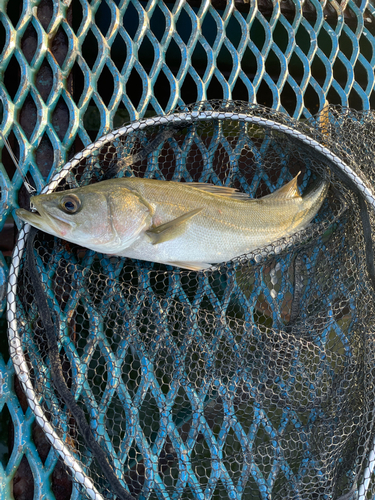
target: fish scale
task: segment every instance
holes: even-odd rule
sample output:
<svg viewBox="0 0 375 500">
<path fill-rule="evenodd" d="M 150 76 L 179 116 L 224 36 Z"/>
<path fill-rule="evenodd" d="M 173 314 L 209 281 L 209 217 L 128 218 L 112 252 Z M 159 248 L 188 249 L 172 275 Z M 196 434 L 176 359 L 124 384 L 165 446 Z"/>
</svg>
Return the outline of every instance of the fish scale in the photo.
<svg viewBox="0 0 375 500">
<path fill-rule="evenodd" d="M 25 221 L 53 235 L 62 237 L 66 240 L 100 252 L 172 265 L 188 269 L 197 270 L 208 268 L 213 264 L 221 263 L 263 247 L 280 238 L 289 236 L 305 228 L 317 213 L 327 193 L 329 184 L 326 180 L 322 180 L 311 188 L 302 198 L 299 194 L 296 177 L 272 194 L 253 200 L 243 193 L 238 193 L 235 189 L 200 183 L 183 183 L 133 177 L 108 180 L 80 188 L 32 197 L 32 202 L 38 213 L 31 213 L 19 208 L 17 215 Z"/>
</svg>

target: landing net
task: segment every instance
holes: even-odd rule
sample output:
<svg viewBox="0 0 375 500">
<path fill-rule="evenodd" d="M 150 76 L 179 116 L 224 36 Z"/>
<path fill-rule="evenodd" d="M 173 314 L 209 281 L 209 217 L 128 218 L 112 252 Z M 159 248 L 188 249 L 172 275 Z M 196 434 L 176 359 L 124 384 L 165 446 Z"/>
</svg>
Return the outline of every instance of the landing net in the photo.
<svg viewBox="0 0 375 500">
<path fill-rule="evenodd" d="M 321 210 L 305 230 L 252 253 L 200 272 L 118 257 L 108 257 L 38 232 L 32 250 L 55 330 L 59 356 L 65 382 L 82 411 L 94 437 L 123 488 L 135 499 L 302 499 L 336 499 L 373 498 L 375 371 L 374 272 L 371 233 L 374 226 L 374 113 L 327 108 L 315 122 L 298 122 L 282 114 L 246 102 L 201 102 L 173 114 L 132 123 L 96 141 L 62 168 L 43 192 L 82 186 L 115 176 L 134 176 L 185 182 L 205 182 L 234 187 L 256 199 L 275 191 L 301 172 L 298 178 L 301 194 L 319 177 L 330 179 L 330 190 Z M 9 279 L 8 296 L 9 343 L 12 357 L 32 410 L 83 495 L 95 500 L 117 497 L 100 460 L 88 446 L 75 419 L 52 381 L 50 350 L 25 251 L 29 225 L 19 235 Z"/>
</svg>

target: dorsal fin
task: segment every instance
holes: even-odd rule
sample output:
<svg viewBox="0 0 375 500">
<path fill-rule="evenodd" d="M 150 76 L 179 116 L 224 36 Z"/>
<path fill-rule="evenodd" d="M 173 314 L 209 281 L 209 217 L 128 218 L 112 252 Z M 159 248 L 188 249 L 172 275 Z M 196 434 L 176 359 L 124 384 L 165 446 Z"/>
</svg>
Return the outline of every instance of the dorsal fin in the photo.
<svg viewBox="0 0 375 500">
<path fill-rule="evenodd" d="M 270 194 L 263 197 L 262 199 L 290 199 L 301 198 L 298 187 L 297 181 L 298 175 L 299 177 L 300 171 L 293 179 L 283 186 L 274 192 Z"/>
<path fill-rule="evenodd" d="M 184 185 L 203 191 L 220 196 L 227 197 L 240 200 L 249 201 L 253 201 L 247 193 L 238 192 L 237 189 L 224 186 L 218 186 L 211 184 L 207 183 L 193 182 L 189 182 Z"/>
</svg>

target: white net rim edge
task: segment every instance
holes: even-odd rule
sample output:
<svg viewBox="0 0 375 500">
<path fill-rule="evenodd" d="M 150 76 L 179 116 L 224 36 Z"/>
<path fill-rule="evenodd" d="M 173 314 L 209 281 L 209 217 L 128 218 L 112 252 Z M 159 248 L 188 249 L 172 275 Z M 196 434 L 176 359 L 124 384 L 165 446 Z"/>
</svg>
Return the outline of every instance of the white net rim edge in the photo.
<svg viewBox="0 0 375 500">
<path fill-rule="evenodd" d="M 369 185 L 344 162 L 327 148 L 307 135 L 300 132 L 289 126 L 267 118 L 241 113 L 208 110 L 206 111 L 197 111 L 185 112 L 139 120 L 116 130 L 103 136 L 74 156 L 51 180 L 44 188 L 40 194 L 52 193 L 59 182 L 84 158 L 89 157 L 94 149 L 102 147 L 112 140 L 135 130 L 141 130 L 149 126 L 194 121 L 219 120 L 230 119 L 236 121 L 242 121 L 278 131 L 294 137 L 326 157 L 332 162 L 347 176 L 352 180 L 375 212 L 375 194 Z M 46 434 L 48 439 L 53 447 L 60 455 L 64 462 L 69 468 L 76 481 L 84 487 L 92 500 L 104 500 L 103 496 L 98 492 L 92 481 L 85 473 L 78 461 L 59 437 L 47 419 L 41 407 L 37 402 L 37 397 L 31 382 L 29 370 L 21 346 L 21 340 L 18 333 L 16 314 L 16 307 L 17 281 L 20 263 L 25 247 L 30 226 L 26 223 L 24 228 L 20 231 L 12 257 L 9 274 L 14 279 L 9 279 L 7 291 L 7 302 L 8 336 L 10 352 L 17 376 L 19 377 L 31 408 L 34 413 L 39 424 Z M 358 494 L 358 500 L 365 500 L 371 477 L 375 467 L 375 437 L 373 443 L 373 448 L 370 453 L 367 467 L 363 475 L 363 481 L 359 487 Z"/>
<path fill-rule="evenodd" d="M 45 433 L 51 445 L 59 454 L 65 464 L 70 470 L 75 480 L 85 488 L 89 497 L 93 500 L 105 500 L 97 490 L 93 482 L 87 475 L 82 468 L 79 462 L 58 435 L 46 417 L 42 407 L 40 406 L 30 378 L 29 370 L 21 345 L 21 340 L 19 336 L 17 326 L 15 300 L 17 288 L 17 279 L 8 281 L 7 302 L 8 335 L 10 355 L 14 364 L 15 371 L 21 383 L 30 407 L 34 414 L 38 423 Z M 19 267 L 23 252 L 25 248 L 28 234 L 31 227 L 29 224 L 25 224 L 19 234 L 19 238 L 13 254 L 10 272 L 16 278 L 18 278 Z"/>
</svg>

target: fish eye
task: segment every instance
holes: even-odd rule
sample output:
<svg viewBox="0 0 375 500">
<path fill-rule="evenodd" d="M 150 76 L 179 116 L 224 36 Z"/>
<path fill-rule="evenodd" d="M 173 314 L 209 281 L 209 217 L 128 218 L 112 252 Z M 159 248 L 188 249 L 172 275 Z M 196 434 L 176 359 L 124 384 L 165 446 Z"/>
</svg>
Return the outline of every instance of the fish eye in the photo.
<svg viewBox="0 0 375 500">
<path fill-rule="evenodd" d="M 75 195 L 67 195 L 62 199 L 61 206 L 64 211 L 69 214 L 73 214 L 78 212 L 81 206 L 81 202 L 79 198 Z"/>
</svg>

